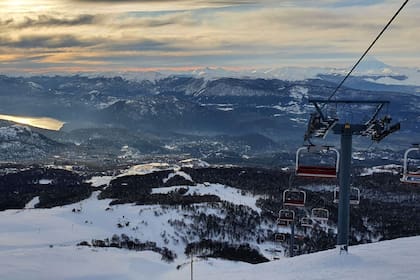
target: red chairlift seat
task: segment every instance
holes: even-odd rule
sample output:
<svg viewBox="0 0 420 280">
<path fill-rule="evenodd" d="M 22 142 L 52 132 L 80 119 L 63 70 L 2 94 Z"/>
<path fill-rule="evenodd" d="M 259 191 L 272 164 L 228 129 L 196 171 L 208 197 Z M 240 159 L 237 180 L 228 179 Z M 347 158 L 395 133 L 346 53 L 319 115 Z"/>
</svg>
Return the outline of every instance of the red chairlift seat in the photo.
<svg viewBox="0 0 420 280">
<path fill-rule="evenodd" d="M 307 147 L 302 147 L 297 150 L 296 155 L 296 176 L 310 177 L 327 178 L 337 178 L 339 165 L 339 151 L 334 148 L 327 146 L 315 149 L 312 145 Z M 330 166 L 316 165 L 308 165 L 300 163 L 300 157 L 301 153 L 305 151 L 310 152 L 314 150 L 317 152 L 322 151 L 333 151 L 336 155 L 335 160 L 335 164 Z"/>
<path fill-rule="evenodd" d="M 286 206 L 304 207 L 305 206 L 306 198 L 306 192 L 301 190 L 288 189 L 283 192 L 283 205 Z"/>
<path fill-rule="evenodd" d="M 315 177 L 328 178 L 336 178 L 337 176 L 337 171 L 335 167 L 330 167 L 310 166 L 297 166 L 296 173 L 297 176 Z"/>
<path fill-rule="evenodd" d="M 410 153 L 416 151 L 420 151 L 420 146 L 416 144 L 415 146 L 407 150 L 404 155 L 403 173 L 400 180 L 400 181 L 404 183 L 416 184 L 420 184 L 420 170 L 414 171 L 409 171 L 408 163 L 409 161 L 409 157 L 408 157 Z"/>
<path fill-rule="evenodd" d="M 322 221 L 327 221 L 329 218 L 329 210 L 324 208 L 313 208 L 311 212 L 311 218 L 315 220 Z"/>
</svg>

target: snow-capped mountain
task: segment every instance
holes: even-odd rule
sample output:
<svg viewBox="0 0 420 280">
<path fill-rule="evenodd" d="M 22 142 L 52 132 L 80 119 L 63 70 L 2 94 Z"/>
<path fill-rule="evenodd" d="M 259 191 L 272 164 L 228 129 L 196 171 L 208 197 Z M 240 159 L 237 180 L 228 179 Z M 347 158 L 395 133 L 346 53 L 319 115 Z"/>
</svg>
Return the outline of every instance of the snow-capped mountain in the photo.
<svg viewBox="0 0 420 280">
<path fill-rule="evenodd" d="M 50 139 L 26 126 L 16 125 L 11 125 L 3 122 L 0 128 L 0 159 L 4 161 L 13 161 L 21 159 L 24 159 L 28 161 L 42 159 L 54 153 L 57 149 L 62 147 L 63 145 Z"/>
<path fill-rule="evenodd" d="M 299 81 L 319 78 L 319 76 L 331 75 L 344 77 L 353 65 L 350 65 L 346 68 L 324 67 L 291 67 L 265 68 L 245 70 L 228 70 L 220 68 L 207 68 L 197 69 L 189 73 L 192 77 L 203 78 L 209 80 L 213 80 L 227 77 L 243 79 L 276 79 L 290 81 Z M 353 74 L 353 76 L 362 78 L 367 81 L 379 84 L 391 85 L 420 86 L 420 75 L 419 68 L 401 67 L 389 65 L 372 56 L 368 56 L 358 65 Z"/>
<path fill-rule="evenodd" d="M 335 88 L 343 75 L 330 74 L 319 75 L 316 79 L 294 81 L 277 79 L 231 78 L 208 79 L 186 75 L 170 76 L 154 81 L 137 81 L 120 78 L 90 77 L 83 76 L 25 77 L 12 78 L 0 76 L 0 111 L 6 114 L 55 118 L 66 123 L 61 132 L 55 133 L 44 132 L 46 136 L 58 142 L 77 145 L 70 153 L 75 158 L 107 155 L 107 149 L 110 157 L 128 158 L 121 150 L 128 146 L 130 157 L 138 158 L 145 154 L 188 154 L 193 157 L 231 158 L 237 161 L 265 153 L 271 153 L 280 146 L 289 151 L 297 148 L 305 132 L 309 115 L 314 109 L 308 99 L 327 98 Z M 399 137 L 389 137 L 388 148 L 400 149 L 411 144 L 411 138 L 417 138 L 420 130 L 419 97 L 416 86 L 385 85 L 368 81 L 365 76 L 353 76 L 336 96 L 340 99 L 379 99 L 392 101 L 386 113 L 391 115 L 395 122 L 401 122 Z M 350 108 L 340 113 L 345 117 L 366 120 L 369 111 Z M 379 62 L 365 66 L 370 69 L 386 67 Z M 265 150 L 254 144 L 258 138 L 267 144 Z M 137 138 L 142 145 L 133 144 Z M 231 139 L 241 139 L 236 143 Z"/>
<path fill-rule="evenodd" d="M 251 79 L 277 79 L 289 81 L 300 81 L 310 79 L 315 79 L 326 75 L 339 76 L 344 77 L 353 65 L 349 65 L 346 67 L 312 67 L 292 66 L 246 69 L 228 69 L 220 67 L 204 67 L 191 70 L 181 71 L 163 70 L 159 71 L 126 71 L 112 72 L 114 71 L 91 73 L 89 72 L 85 73 L 81 72 L 77 75 L 93 78 L 102 77 L 106 78 L 121 77 L 125 79 L 137 82 L 149 81 L 154 82 L 173 76 L 188 78 L 194 78 L 208 80 L 216 80 L 222 78 Z M 420 73 L 418 67 L 408 67 L 394 66 L 386 63 L 373 56 L 366 56 L 352 74 L 353 77 L 362 77 L 364 80 L 378 84 L 408 86 L 420 86 Z M 32 84 L 35 89 L 40 87 L 36 82 Z M 50 73 L 50 77 L 56 76 L 58 73 Z"/>
</svg>

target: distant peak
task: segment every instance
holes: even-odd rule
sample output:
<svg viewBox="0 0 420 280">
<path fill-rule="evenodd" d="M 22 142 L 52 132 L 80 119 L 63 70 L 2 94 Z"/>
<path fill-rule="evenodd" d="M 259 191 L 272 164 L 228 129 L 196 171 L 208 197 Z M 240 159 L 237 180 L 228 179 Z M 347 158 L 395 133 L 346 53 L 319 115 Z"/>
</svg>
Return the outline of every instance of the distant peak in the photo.
<svg viewBox="0 0 420 280">
<path fill-rule="evenodd" d="M 361 61 L 356 70 L 359 71 L 375 71 L 380 70 L 387 69 L 391 68 L 391 66 L 386 64 L 378 59 L 372 56 L 368 56 L 363 60 Z"/>
</svg>

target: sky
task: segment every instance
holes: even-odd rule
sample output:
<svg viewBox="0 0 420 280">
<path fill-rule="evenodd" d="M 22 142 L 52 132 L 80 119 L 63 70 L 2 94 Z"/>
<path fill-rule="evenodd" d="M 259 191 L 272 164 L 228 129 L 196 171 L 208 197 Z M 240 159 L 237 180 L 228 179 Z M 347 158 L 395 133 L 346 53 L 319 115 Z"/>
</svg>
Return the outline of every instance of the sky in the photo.
<svg viewBox="0 0 420 280">
<path fill-rule="evenodd" d="M 286 66 L 349 67 L 356 61 L 403 2 L 403 0 L 297 0 L 293 1 L 271 0 L 145 0 L 141 1 L 131 0 L 0 0 L 0 73 L 57 73 L 133 71 L 188 70 L 205 67 L 220 67 L 232 70 L 239 69 L 269 68 Z M 382 38 L 372 50 L 371 55 L 391 65 L 416 67 L 420 66 L 420 3 L 411 0 Z"/>
</svg>

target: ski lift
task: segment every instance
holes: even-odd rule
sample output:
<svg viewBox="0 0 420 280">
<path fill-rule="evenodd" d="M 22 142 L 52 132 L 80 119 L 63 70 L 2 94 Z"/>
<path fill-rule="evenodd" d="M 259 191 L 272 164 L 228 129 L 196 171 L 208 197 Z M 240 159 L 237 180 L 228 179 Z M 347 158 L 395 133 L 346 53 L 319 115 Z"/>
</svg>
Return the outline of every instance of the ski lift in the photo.
<svg viewBox="0 0 420 280">
<path fill-rule="evenodd" d="M 339 163 L 340 158 L 338 150 L 332 147 L 328 146 L 324 146 L 317 148 L 312 145 L 299 148 L 296 153 L 296 170 L 295 172 L 297 176 L 309 177 L 330 178 L 337 178 Z M 316 160 L 318 163 L 314 165 L 314 164 L 301 163 L 304 156 L 310 160 Z M 325 162 L 325 160 L 330 160 L 330 162 Z M 320 156 L 323 160 L 319 161 Z M 316 158 L 312 157 L 316 155 Z"/>
<path fill-rule="evenodd" d="M 283 192 L 283 205 L 286 206 L 290 206 L 303 207 L 305 206 L 306 198 L 306 192 L 301 190 L 292 189 L 288 189 Z"/>
<path fill-rule="evenodd" d="M 420 147 L 417 143 L 416 145 L 405 152 L 404 157 L 403 172 L 400 181 L 404 183 L 407 183 L 420 184 L 420 171 L 418 168 L 414 171 L 409 168 L 408 164 L 410 160 L 408 156 L 409 156 L 409 154 L 415 151 L 420 152 Z"/>
<path fill-rule="evenodd" d="M 294 244 L 293 249 L 294 255 L 299 255 L 299 250 L 300 252 L 299 247 L 297 244 L 296 244 Z"/>
<path fill-rule="evenodd" d="M 334 196 L 333 203 L 334 203 L 338 204 L 339 202 L 339 187 L 335 187 L 334 192 Z"/>
<path fill-rule="evenodd" d="M 351 187 L 350 190 L 350 204 L 353 205 L 358 205 L 360 202 L 360 190 L 359 188 Z M 333 202 L 335 203 L 339 203 L 339 187 L 336 187 L 334 190 L 334 198 Z"/>
<path fill-rule="evenodd" d="M 293 210 L 287 209 L 281 209 L 279 212 L 279 216 L 278 220 L 280 221 L 293 222 L 295 217 L 295 212 Z"/>
<path fill-rule="evenodd" d="M 276 221 L 278 226 L 282 227 L 286 227 L 289 226 L 289 221 L 288 221 L 277 219 L 277 221 Z"/>
<path fill-rule="evenodd" d="M 274 237 L 275 242 L 284 242 L 286 239 L 286 235 L 282 233 L 276 233 Z"/>
<path fill-rule="evenodd" d="M 303 227 L 311 227 L 313 226 L 313 222 L 311 218 L 307 217 L 302 217 L 300 220 L 300 225 Z"/>
<path fill-rule="evenodd" d="M 315 220 L 322 221 L 328 221 L 329 217 L 329 210 L 324 208 L 313 208 L 311 212 L 311 218 Z"/>
<path fill-rule="evenodd" d="M 301 242 L 305 239 L 305 235 L 296 235 L 294 236 L 295 240 L 295 241 L 300 242 Z"/>
<path fill-rule="evenodd" d="M 351 187 L 350 192 L 350 204 L 354 205 L 358 205 L 360 202 L 360 190 L 359 188 Z"/>
</svg>

